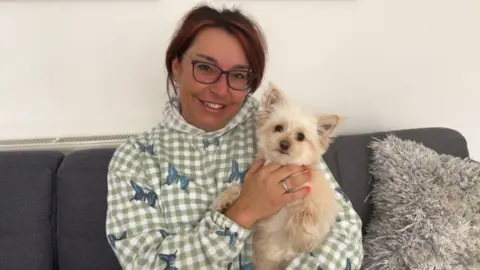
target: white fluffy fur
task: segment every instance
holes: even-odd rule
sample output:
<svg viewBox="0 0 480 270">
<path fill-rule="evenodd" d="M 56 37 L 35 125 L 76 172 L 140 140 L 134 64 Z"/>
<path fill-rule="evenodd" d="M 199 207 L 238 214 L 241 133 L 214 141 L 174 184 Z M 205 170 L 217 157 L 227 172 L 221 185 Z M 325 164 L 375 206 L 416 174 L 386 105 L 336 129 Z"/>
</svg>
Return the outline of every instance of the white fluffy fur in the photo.
<svg viewBox="0 0 480 270">
<path fill-rule="evenodd" d="M 339 119 L 337 115 L 316 116 L 291 101 L 274 85 L 270 83 L 269 88 L 265 93 L 263 97 L 257 119 L 258 156 L 269 161 L 284 165 L 289 164 L 307 165 L 312 175 L 312 180 L 305 184 L 311 187 L 311 192 L 303 199 L 288 205 L 271 216 L 256 223 L 252 229 L 253 235 L 254 270 L 283 269 L 298 255 L 312 250 L 321 244 L 334 222 L 339 210 L 335 197 L 335 193 L 324 177 L 324 172 L 319 171 L 318 162 L 329 146 Z M 214 210 L 223 211 L 237 199 L 240 193 L 240 187 L 235 185 L 228 188 L 213 204 Z M 288 150 L 282 153 L 279 146 L 281 141 L 288 142 L 290 146 Z M 298 140 L 299 133 L 303 134 L 304 140 Z M 283 128 L 278 130 L 278 124 Z"/>
</svg>

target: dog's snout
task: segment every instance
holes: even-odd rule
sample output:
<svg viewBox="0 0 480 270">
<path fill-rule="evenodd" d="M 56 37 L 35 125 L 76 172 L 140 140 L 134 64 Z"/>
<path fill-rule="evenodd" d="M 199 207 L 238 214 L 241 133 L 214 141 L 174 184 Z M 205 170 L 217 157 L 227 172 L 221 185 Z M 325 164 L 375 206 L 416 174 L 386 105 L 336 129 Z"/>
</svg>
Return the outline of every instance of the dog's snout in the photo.
<svg viewBox="0 0 480 270">
<path fill-rule="evenodd" d="M 284 140 L 283 140 L 281 141 L 280 142 L 280 148 L 283 150 L 288 150 L 290 147 L 290 143 L 288 141 Z"/>
</svg>

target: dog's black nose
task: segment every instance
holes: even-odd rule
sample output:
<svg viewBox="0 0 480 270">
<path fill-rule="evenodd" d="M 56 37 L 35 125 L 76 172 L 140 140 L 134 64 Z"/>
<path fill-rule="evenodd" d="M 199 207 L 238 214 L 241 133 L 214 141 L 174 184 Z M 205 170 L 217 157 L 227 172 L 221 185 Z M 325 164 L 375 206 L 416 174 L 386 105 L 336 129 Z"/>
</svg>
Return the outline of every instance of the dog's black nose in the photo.
<svg viewBox="0 0 480 270">
<path fill-rule="evenodd" d="M 283 140 L 281 141 L 280 142 L 280 148 L 283 150 L 288 150 L 290 146 L 290 143 L 288 141 L 284 140 Z"/>
</svg>

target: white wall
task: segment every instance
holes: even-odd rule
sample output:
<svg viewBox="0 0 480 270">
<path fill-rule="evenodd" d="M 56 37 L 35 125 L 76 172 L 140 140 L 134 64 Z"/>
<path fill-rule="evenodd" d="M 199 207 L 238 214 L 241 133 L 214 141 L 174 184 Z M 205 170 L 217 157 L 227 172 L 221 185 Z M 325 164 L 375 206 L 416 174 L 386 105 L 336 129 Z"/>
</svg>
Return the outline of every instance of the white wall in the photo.
<svg viewBox="0 0 480 270">
<path fill-rule="evenodd" d="M 319 112 L 333 112 L 343 114 L 346 118 L 340 134 L 432 126 L 443 126 L 457 129 L 467 137 L 472 156 L 480 160 L 480 130 L 478 126 L 480 93 L 480 0 L 413 0 L 391 1 L 380 0 L 278 1 L 250 1 L 216 1 L 212 2 L 239 3 L 261 23 L 267 35 L 270 48 L 270 60 L 266 79 L 272 79 L 300 102 Z M 176 0 L 108 1 L 19 1 L 0 2 L 0 138 L 60 135 L 78 135 L 144 131 L 157 123 L 165 97 L 164 92 L 165 74 L 163 64 L 165 46 L 178 18 L 197 1 Z M 113 109 L 105 110 L 106 102 L 113 103 Z"/>
</svg>

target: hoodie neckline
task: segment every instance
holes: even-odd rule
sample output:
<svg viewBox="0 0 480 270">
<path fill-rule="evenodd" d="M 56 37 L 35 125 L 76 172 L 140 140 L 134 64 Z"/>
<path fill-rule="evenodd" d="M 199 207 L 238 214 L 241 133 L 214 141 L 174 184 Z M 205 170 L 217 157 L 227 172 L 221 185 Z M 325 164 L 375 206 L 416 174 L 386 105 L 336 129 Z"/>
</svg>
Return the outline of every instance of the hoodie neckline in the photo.
<svg viewBox="0 0 480 270">
<path fill-rule="evenodd" d="M 218 130 L 208 132 L 203 130 L 188 123 L 178 111 L 179 103 L 178 97 L 175 97 L 165 103 L 163 114 L 163 118 L 161 122 L 162 126 L 169 129 L 188 135 L 193 135 L 208 139 L 211 138 L 216 138 L 224 134 L 233 129 L 253 116 L 258 110 L 259 101 L 252 96 L 249 96 L 246 100 L 242 107 L 232 119 L 222 128 Z"/>
</svg>

